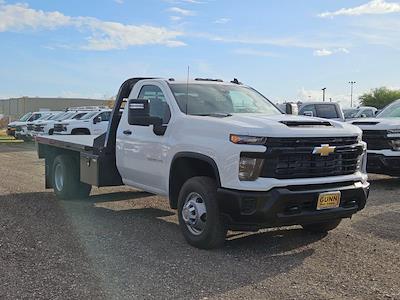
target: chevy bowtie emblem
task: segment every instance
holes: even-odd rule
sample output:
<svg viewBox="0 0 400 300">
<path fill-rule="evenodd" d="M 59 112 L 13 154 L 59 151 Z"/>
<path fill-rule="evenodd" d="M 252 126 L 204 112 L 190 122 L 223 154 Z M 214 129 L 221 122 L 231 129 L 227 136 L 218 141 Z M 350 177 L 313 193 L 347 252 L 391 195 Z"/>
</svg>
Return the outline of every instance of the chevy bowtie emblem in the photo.
<svg viewBox="0 0 400 300">
<path fill-rule="evenodd" d="M 313 151 L 313 154 L 319 154 L 321 156 L 328 156 L 332 153 L 334 153 L 336 148 L 335 146 L 331 146 L 328 144 L 323 144 L 319 147 L 315 147 Z"/>
</svg>

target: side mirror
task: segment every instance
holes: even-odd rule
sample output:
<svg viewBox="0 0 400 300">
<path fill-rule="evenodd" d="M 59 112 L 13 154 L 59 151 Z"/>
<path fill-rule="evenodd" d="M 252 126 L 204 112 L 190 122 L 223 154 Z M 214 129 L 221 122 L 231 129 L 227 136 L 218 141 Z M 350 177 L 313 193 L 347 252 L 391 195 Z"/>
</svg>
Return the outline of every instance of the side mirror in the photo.
<svg viewBox="0 0 400 300">
<path fill-rule="evenodd" d="M 93 120 L 93 124 L 96 124 L 101 122 L 101 117 L 99 116 L 95 117 Z"/>
<path fill-rule="evenodd" d="M 297 104 L 293 103 L 286 103 L 285 108 L 285 113 L 288 114 L 294 115 L 298 115 L 298 108 Z"/>
<path fill-rule="evenodd" d="M 128 103 L 128 125 L 147 126 L 153 125 L 158 126 L 162 126 L 162 119 L 158 117 L 154 117 L 150 116 L 150 110 L 149 101 L 144 99 L 131 99 Z"/>
<path fill-rule="evenodd" d="M 312 111 L 304 111 L 303 114 L 304 116 L 313 117 L 314 116 Z"/>
</svg>

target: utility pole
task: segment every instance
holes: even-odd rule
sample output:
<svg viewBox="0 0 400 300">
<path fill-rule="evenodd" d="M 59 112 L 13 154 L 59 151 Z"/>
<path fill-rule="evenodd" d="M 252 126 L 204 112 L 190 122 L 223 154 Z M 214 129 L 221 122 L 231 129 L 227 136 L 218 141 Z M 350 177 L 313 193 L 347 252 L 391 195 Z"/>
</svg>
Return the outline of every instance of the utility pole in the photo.
<svg viewBox="0 0 400 300">
<path fill-rule="evenodd" d="M 351 109 L 353 106 L 353 87 L 356 82 L 354 81 L 350 81 L 349 83 L 351 86 Z"/>
<path fill-rule="evenodd" d="M 326 87 L 324 88 L 322 88 L 323 94 L 323 102 L 325 102 L 325 97 Z"/>
</svg>

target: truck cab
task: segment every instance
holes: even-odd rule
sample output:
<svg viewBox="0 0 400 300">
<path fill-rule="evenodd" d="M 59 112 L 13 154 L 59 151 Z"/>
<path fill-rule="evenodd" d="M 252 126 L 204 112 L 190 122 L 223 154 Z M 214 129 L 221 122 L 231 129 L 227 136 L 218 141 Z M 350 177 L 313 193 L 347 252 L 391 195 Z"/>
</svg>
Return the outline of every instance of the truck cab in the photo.
<svg viewBox="0 0 400 300">
<path fill-rule="evenodd" d="M 326 232 L 337 227 L 343 218 L 348 218 L 365 207 L 369 189 L 366 171 L 366 144 L 361 141 L 361 130 L 350 124 L 317 118 L 284 115 L 268 99 L 252 88 L 236 81 L 224 82 L 219 80 L 201 79 L 185 82 L 169 79 L 133 78 L 126 81 L 120 88 L 106 133 L 99 136 L 58 136 L 38 138 L 39 156 L 46 159 L 46 187 L 52 187 L 58 197 L 66 199 L 89 196 L 91 186 L 126 185 L 167 197 L 171 208 L 178 210 L 178 218 L 181 230 L 188 243 L 199 248 L 214 248 L 222 245 L 228 230 L 257 230 L 263 228 L 300 224 L 307 231 Z"/>
<path fill-rule="evenodd" d="M 330 119 L 338 121 L 346 121 L 341 107 L 339 103 L 333 102 L 306 102 L 301 105 L 299 111 L 298 115 L 303 115 L 311 117 L 316 117 Z"/>
<path fill-rule="evenodd" d="M 368 155 L 368 172 L 397 176 L 400 176 L 400 100 L 397 100 L 387 106 L 374 118 L 366 118 L 350 121 L 350 123 L 359 127 L 363 130 L 363 140 L 367 143 Z"/>
</svg>

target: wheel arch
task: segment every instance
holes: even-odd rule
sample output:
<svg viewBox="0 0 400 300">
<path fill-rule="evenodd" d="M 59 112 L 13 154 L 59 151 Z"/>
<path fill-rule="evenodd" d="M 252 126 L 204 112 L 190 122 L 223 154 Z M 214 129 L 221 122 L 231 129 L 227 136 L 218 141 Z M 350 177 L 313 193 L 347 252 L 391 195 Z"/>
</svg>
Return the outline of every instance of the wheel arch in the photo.
<svg viewBox="0 0 400 300">
<path fill-rule="evenodd" d="M 75 128 L 71 130 L 71 133 L 72 135 L 76 133 L 77 132 L 84 132 L 88 134 L 88 135 L 92 134 L 90 133 L 90 129 L 86 128 Z"/>
<path fill-rule="evenodd" d="M 217 187 L 221 187 L 220 175 L 217 164 L 214 159 L 206 155 L 200 153 L 192 152 L 177 152 L 174 156 L 171 162 L 170 170 L 169 175 L 169 203 L 171 208 L 176 209 L 178 200 L 179 192 L 181 188 L 185 181 L 192 177 L 197 176 L 208 176 L 214 178 L 216 181 Z"/>
</svg>

